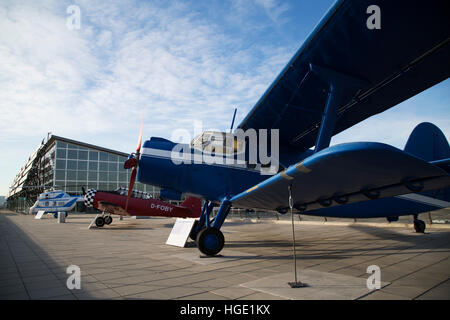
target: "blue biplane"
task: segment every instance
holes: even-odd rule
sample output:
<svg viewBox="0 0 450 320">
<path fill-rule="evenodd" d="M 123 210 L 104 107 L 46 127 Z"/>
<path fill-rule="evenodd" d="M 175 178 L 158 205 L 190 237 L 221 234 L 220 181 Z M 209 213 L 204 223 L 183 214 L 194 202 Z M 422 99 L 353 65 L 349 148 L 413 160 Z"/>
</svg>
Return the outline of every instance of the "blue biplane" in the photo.
<svg viewBox="0 0 450 320">
<path fill-rule="evenodd" d="M 448 78 L 450 73 L 450 19 L 446 1 L 341 0 L 334 4 L 272 84 L 236 129 L 278 129 L 279 141 L 279 168 L 270 176 L 260 173 L 265 167 L 263 163 L 250 164 L 248 160 L 220 164 L 200 162 L 174 164 L 173 150 L 181 145 L 162 138 L 154 137 L 144 143 L 141 151 L 141 132 L 136 153 L 130 154 L 126 168 L 132 168 L 129 190 L 136 181 L 161 187 L 161 197 L 177 199 L 183 194 L 195 195 L 205 200 L 200 219 L 193 230 L 199 250 L 206 255 L 215 255 L 224 247 L 224 238 L 220 229 L 232 206 L 240 208 L 255 208 L 286 213 L 291 209 L 298 213 L 328 217 L 359 218 L 385 217 L 392 222 L 402 215 L 413 215 L 416 232 L 425 231 L 425 223 L 417 218 L 419 213 L 450 206 L 450 148 L 444 134 L 431 123 L 420 123 L 411 134 L 404 150 L 377 142 L 356 142 L 330 146 L 331 137 L 376 114 L 382 112 Z M 211 148 L 211 136 L 218 134 L 207 131 L 183 147 L 195 156 L 200 153 L 237 159 L 238 154 L 246 150 L 245 141 L 236 141 L 233 148 Z M 381 13 L 381 22 L 378 28 L 368 27 L 368 7 L 377 5 Z M 210 215 L 214 206 L 219 206 L 217 214 L 212 220 Z"/>
</svg>

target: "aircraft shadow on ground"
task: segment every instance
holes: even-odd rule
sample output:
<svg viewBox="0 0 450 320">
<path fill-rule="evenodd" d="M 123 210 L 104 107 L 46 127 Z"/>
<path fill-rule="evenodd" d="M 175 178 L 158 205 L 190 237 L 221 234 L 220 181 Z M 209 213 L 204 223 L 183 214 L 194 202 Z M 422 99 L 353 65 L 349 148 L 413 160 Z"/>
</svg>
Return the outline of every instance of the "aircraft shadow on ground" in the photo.
<svg viewBox="0 0 450 320">
<path fill-rule="evenodd" d="M 111 230 L 109 231 L 118 230 L 154 230 L 154 228 L 150 227 L 144 227 L 137 225 L 118 226 L 110 225 L 111 226 L 107 226 L 100 228 L 95 228 L 98 230 Z"/>
<path fill-rule="evenodd" d="M 441 242 L 437 248 L 433 234 L 416 234 L 412 230 L 410 234 L 403 234 L 391 229 L 385 228 L 365 226 L 350 226 L 354 229 L 372 236 L 366 239 L 358 238 L 358 241 L 363 241 L 367 243 L 369 247 L 349 248 L 339 248 L 340 245 L 344 247 L 355 242 L 349 238 L 345 238 L 341 240 L 306 240 L 303 244 L 301 237 L 296 239 L 296 243 L 297 259 L 340 259 L 349 258 L 357 256 L 378 256 L 384 253 L 395 256 L 404 254 L 403 250 L 408 250 L 408 254 L 422 254 L 424 249 L 433 249 L 433 252 L 447 252 L 450 247 L 450 231 L 448 241 Z M 226 240 L 225 247 L 229 249 L 250 248 L 270 248 L 282 250 L 284 252 L 293 247 L 292 241 L 274 240 L 236 241 L 230 240 Z M 240 259 L 292 259 L 292 252 L 288 255 L 277 255 L 239 256 Z M 392 240 L 399 243 L 384 245 L 380 242 L 379 247 L 372 247 L 377 241 Z M 333 244 L 333 248 L 318 248 L 319 245 Z M 417 247 L 417 251 L 413 249 Z"/>
<path fill-rule="evenodd" d="M 406 247 L 411 247 L 410 245 L 417 246 L 423 249 L 437 249 L 433 242 L 435 233 L 425 231 L 424 234 L 417 233 L 413 230 L 404 229 L 400 229 L 396 230 L 389 228 L 374 227 L 357 225 L 354 225 L 349 228 L 368 234 L 373 237 L 377 238 L 381 240 L 393 240 L 405 243 L 411 244 Z M 450 233 L 448 230 L 444 230 L 447 234 L 447 241 L 439 248 L 446 249 L 450 249 Z M 398 231 L 410 231 L 410 233 L 401 233 Z"/>
</svg>

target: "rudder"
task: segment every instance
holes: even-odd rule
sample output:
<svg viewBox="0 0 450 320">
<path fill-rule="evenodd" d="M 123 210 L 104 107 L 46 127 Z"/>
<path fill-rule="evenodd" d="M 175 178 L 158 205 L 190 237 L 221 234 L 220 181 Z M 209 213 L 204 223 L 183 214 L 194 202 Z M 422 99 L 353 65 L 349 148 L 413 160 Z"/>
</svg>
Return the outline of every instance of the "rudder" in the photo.
<svg viewBox="0 0 450 320">
<path fill-rule="evenodd" d="M 201 213 L 201 201 L 199 198 L 191 197 L 187 197 L 186 200 L 181 203 L 181 206 L 184 207 L 188 208 L 192 212 L 193 216 L 191 217 L 200 217 Z"/>
<path fill-rule="evenodd" d="M 450 149 L 448 141 L 442 131 L 434 124 L 427 122 L 423 122 L 416 126 L 409 137 L 405 146 L 404 151 L 410 154 L 429 162 L 430 161 L 445 159 L 450 158 Z"/>
<path fill-rule="evenodd" d="M 416 126 L 409 137 L 404 149 L 405 152 L 429 162 L 432 161 L 441 160 L 450 158 L 450 146 L 443 132 L 434 124 L 427 122 L 423 122 Z M 423 195 L 433 198 L 445 201 L 450 201 L 450 186 L 439 190 L 435 190 L 421 193 Z M 449 172 L 448 165 L 444 164 L 443 169 Z"/>
</svg>

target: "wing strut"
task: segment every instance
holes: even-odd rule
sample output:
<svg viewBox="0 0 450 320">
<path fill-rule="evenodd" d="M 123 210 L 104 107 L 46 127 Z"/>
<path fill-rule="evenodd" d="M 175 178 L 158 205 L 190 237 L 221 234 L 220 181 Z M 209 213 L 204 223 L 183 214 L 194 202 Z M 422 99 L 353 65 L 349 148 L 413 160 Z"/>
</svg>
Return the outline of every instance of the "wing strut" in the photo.
<svg viewBox="0 0 450 320">
<path fill-rule="evenodd" d="M 314 152 L 318 152 L 329 146 L 334 130 L 338 114 L 338 107 L 348 102 L 343 99 L 344 91 L 350 89 L 354 90 L 354 96 L 356 96 L 360 89 L 367 85 L 366 81 L 326 68 L 310 64 L 310 70 L 321 79 L 328 84 L 329 87 L 327 100 L 322 117 L 320 129 L 317 138 Z"/>
</svg>

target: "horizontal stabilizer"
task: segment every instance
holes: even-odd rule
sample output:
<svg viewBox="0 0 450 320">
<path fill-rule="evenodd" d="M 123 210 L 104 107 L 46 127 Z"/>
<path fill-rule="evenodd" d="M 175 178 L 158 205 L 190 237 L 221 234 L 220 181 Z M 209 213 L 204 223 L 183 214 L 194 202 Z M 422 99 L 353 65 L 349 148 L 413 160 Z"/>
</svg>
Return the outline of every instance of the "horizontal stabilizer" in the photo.
<svg viewBox="0 0 450 320">
<path fill-rule="evenodd" d="M 391 146 L 382 143 L 364 142 L 357 142 L 338 145 L 325 149 L 299 163 L 247 190 L 237 195 L 231 199 L 234 207 L 271 209 L 282 212 L 287 210 L 289 196 L 288 187 L 292 185 L 292 195 L 295 209 L 301 211 L 307 211 L 321 208 L 395 196 L 408 193 L 439 189 L 450 186 L 450 177 L 445 170 Z"/>
</svg>

